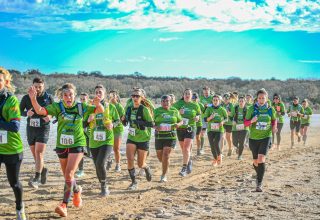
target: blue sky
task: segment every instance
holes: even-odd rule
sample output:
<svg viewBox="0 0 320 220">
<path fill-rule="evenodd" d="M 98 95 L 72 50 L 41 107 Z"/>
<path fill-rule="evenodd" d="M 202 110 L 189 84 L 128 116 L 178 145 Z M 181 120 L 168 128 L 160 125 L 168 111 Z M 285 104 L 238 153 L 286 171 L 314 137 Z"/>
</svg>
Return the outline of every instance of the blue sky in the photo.
<svg viewBox="0 0 320 220">
<path fill-rule="evenodd" d="M 0 0 L 0 66 L 24 71 L 31 68 L 40 69 L 43 73 L 61 72 L 76 73 L 80 70 L 89 71 L 99 70 L 106 74 L 130 74 L 137 71 L 149 76 L 179 76 L 221 78 L 235 77 L 260 79 L 275 77 L 279 79 L 294 78 L 320 78 L 320 1 L 315 0 L 160 0 L 25 0 Z"/>
</svg>

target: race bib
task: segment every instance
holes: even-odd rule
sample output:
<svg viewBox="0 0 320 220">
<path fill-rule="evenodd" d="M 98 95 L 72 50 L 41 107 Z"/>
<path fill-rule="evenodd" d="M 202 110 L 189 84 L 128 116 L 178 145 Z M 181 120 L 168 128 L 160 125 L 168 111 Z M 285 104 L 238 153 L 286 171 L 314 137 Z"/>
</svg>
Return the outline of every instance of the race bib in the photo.
<svg viewBox="0 0 320 220">
<path fill-rule="evenodd" d="M 7 138 L 8 134 L 7 136 L 8 132 L 7 131 L 1 130 L 0 133 L 0 144 L 7 144 Z"/>
<path fill-rule="evenodd" d="M 186 118 L 182 118 L 183 122 L 183 125 L 188 125 L 189 121 L 190 120 Z"/>
<path fill-rule="evenodd" d="M 160 124 L 159 129 L 159 131 L 171 131 L 171 125 L 169 124 Z"/>
<path fill-rule="evenodd" d="M 220 124 L 218 123 L 211 123 L 211 130 L 219 130 L 220 126 Z"/>
<path fill-rule="evenodd" d="M 94 141 L 105 141 L 106 139 L 106 133 L 103 131 L 94 131 Z"/>
<path fill-rule="evenodd" d="M 135 136 L 135 129 L 130 127 L 129 129 L 129 133 L 131 136 Z"/>
<path fill-rule="evenodd" d="M 293 117 L 297 117 L 297 112 L 291 112 L 291 116 Z"/>
<path fill-rule="evenodd" d="M 31 118 L 30 121 L 30 126 L 33 127 L 40 127 L 40 118 Z"/>
<path fill-rule="evenodd" d="M 308 115 L 304 115 L 303 118 L 304 119 L 308 119 Z"/>
<path fill-rule="evenodd" d="M 280 112 L 281 110 L 281 106 L 276 106 L 276 111 Z"/>
<path fill-rule="evenodd" d="M 267 122 L 257 122 L 256 127 L 257 130 L 267 130 L 268 124 Z"/>
<path fill-rule="evenodd" d="M 60 139 L 60 144 L 63 145 L 73 145 L 74 143 L 74 137 L 73 135 L 69 135 L 61 134 Z"/>
<path fill-rule="evenodd" d="M 245 126 L 244 128 L 244 124 L 238 124 L 237 123 L 236 128 L 237 131 L 244 130 Z"/>
</svg>

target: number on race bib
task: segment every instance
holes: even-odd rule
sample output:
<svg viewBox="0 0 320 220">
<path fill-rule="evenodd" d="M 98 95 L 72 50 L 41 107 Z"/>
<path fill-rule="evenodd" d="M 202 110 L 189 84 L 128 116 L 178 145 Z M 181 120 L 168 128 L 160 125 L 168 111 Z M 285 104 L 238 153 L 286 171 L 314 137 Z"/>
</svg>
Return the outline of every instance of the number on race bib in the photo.
<svg viewBox="0 0 320 220">
<path fill-rule="evenodd" d="M 268 123 L 266 122 L 257 122 L 256 127 L 257 130 L 267 130 L 268 126 Z"/>
<path fill-rule="evenodd" d="M 169 124 L 160 124 L 159 129 L 159 131 L 171 131 L 171 125 Z"/>
<path fill-rule="evenodd" d="M 0 133 L 0 144 L 7 144 L 7 135 L 8 137 L 7 133 L 8 135 L 7 131 L 1 130 Z"/>
<path fill-rule="evenodd" d="M 33 127 L 40 127 L 40 118 L 31 118 L 30 121 L 30 126 Z"/>
<path fill-rule="evenodd" d="M 60 144 L 65 145 L 73 145 L 74 143 L 74 137 L 73 135 L 69 135 L 61 134 L 60 139 Z"/>
<path fill-rule="evenodd" d="M 129 128 L 129 133 L 131 136 L 135 136 L 135 129 L 133 128 Z"/>
<path fill-rule="evenodd" d="M 183 122 L 183 125 L 188 125 L 189 121 L 190 120 L 186 118 L 182 118 Z"/>
<path fill-rule="evenodd" d="M 291 112 L 291 116 L 293 117 L 297 117 L 297 112 Z"/>
<path fill-rule="evenodd" d="M 211 123 L 211 129 L 214 130 L 219 130 L 220 126 L 220 124 L 218 123 Z"/>
<path fill-rule="evenodd" d="M 106 133 L 103 131 L 94 131 L 94 140 L 97 141 L 105 141 L 106 139 Z"/>
<path fill-rule="evenodd" d="M 237 124 L 236 126 L 236 130 L 239 131 L 244 130 L 245 126 L 244 128 L 244 124 Z"/>
</svg>

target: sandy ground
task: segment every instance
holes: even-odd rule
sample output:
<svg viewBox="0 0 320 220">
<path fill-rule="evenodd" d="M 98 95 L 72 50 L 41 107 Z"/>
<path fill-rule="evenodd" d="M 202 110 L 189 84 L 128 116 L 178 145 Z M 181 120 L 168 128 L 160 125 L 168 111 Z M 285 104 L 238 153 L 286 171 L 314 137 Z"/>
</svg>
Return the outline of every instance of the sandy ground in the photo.
<svg viewBox="0 0 320 220">
<path fill-rule="evenodd" d="M 263 193 L 254 192 L 255 186 L 254 171 L 252 167 L 251 154 L 249 150 L 245 149 L 243 162 L 236 160 L 236 155 L 225 158 L 222 166 L 214 168 L 211 164 L 212 157 L 207 143 L 204 156 L 194 157 L 193 173 L 184 178 L 177 175 L 181 168 L 182 158 L 178 145 L 171 158 L 171 164 L 167 183 L 159 183 L 161 172 L 161 165 L 156 158 L 153 142 L 148 162 L 153 171 L 153 180 L 148 183 L 144 177 L 139 177 L 138 190 L 132 192 L 126 189 L 130 183 L 126 167 L 125 157 L 122 158 L 122 173 L 115 173 L 112 169 L 108 175 L 111 194 L 106 198 L 99 198 L 99 185 L 91 159 L 85 159 L 85 176 L 77 181 L 84 189 L 83 196 L 84 204 L 82 208 L 76 208 L 71 205 L 68 211 L 68 219 L 152 219 L 156 218 L 179 219 L 320 219 L 320 157 L 319 132 L 320 124 L 311 126 L 307 145 L 297 144 L 292 150 L 289 146 L 289 132 L 287 124 L 282 132 L 283 142 L 281 151 L 271 150 L 268 156 Z M 47 184 L 40 186 L 38 190 L 30 188 L 27 182 L 34 172 L 34 167 L 28 147 L 25 147 L 25 159 L 21 171 L 21 180 L 24 187 L 24 198 L 28 219 L 52 219 L 59 218 L 54 212 L 54 208 L 61 202 L 64 181 L 61 173 L 57 157 L 53 151 L 55 139 L 51 138 L 46 154 L 46 164 L 50 172 Z M 0 219 L 15 219 L 14 199 L 13 193 L 6 179 L 3 166 L 0 172 Z"/>
</svg>

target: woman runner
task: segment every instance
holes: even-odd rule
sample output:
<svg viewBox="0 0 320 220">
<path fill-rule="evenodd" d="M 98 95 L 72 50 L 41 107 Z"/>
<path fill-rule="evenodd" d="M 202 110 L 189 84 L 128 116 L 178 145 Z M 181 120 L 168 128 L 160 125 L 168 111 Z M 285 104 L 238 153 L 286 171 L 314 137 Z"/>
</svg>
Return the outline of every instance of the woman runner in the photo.
<svg viewBox="0 0 320 220">
<path fill-rule="evenodd" d="M 161 97 L 161 107 L 155 109 L 154 113 L 155 125 L 155 146 L 157 154 L 158 159 L 162 164 L 162 174 L 159 182 L 167 182 L 167 173 L 170 162 L 170 155 L 172 150 L 175 149 L 176 141 L 177 137 L 176 130 L 179 126 L 181 126 L 183 122 L 180 113 L 176 109 L 171 107 L 171 98 L 168 94 Z"/>
<path fill-rule="evenodd" d="M 307 99 L 305 99 L 302 101 L 302 105 L 304 110 L 304 114 L 302 118 L 301 119 L 301 135 L 305 146 L 306 143 L 307 137 L 307 132 L 310 125 L 311 117 L 311 116 L 313 113 L 312 109 L 309 107 L 309 103 Z"/>
<path fill-rule="evenodd" d="M 56 117 L 58 121 L 57 133 L 56 150 L 57 156 L 58 154 L 60 164 L 65 180 L 64 194 L 62 203 L 56 207 L 55 212 L 62 217 L 67 217 L 67 206 L 73 191 L 73 203 L 75 207 L 80 207 L 82 204 L 81 194 L 82 190 L 81 186 L 77 185 L 74 176 L 76 170 L 83 156 L 84 148 L 86 145 L 86 140 L 83 129 L 83 118 L 86 114 L 99 113 L 103 113 L 103 108 L 98 97 L 95 97 L 94 102 L 95 106 L 91 106 L 83 103 L 75 103 L 76 92 L 76 88 L 72 83 L 67 83 L 57 90 L 56 95 L 60 100 L 59 102 L 55 102 L 45 107 L 41 107 L 37 101 L 36 97 L 37 93 L 35 88 L 31 86 L 28 92 L 34 109 L 37 114 L 45 116 L 47 115 L 51 115 Z"/>
<path fill-rule="evenodd" d="M 277 122 L 277 133 L 275 134 L 273 132 L 272 141 L 273 147 L 275 144 L 275 136 L 277 137 L 277 149 L 280 150 L 281 135 L 281 131 L 283 127 L 284 123 L 285 107 L 284 103 L 281 100 L 281 99 L 280 95 L 274 93 L 272 107 L 274 108 L 276 112 Z"/>
<path fill-rule="evenodd" d="M 19 180 L 20 171 L 20 167 L 22 162 L 23 156 L 23 146 L 19 131 L 20 125 L 20 116 L 19 102 L 16 96 L 12 95 L 15 90 L 11 83 L 12 79 L 12 75 L 7 70 L 0 66 L 0 169 L 2 162 L 5 166 L 8 181 L 14 193 L 16 206 L 16 220 L 24 220 L 28 218 L 26 218 L 23 200 L 23 190 L 22 185 Z"/>
</svg>

